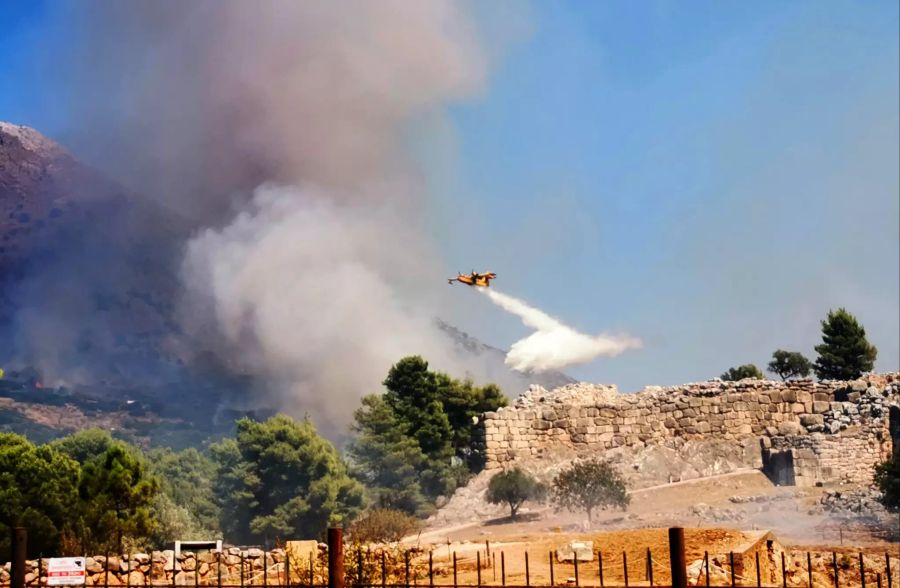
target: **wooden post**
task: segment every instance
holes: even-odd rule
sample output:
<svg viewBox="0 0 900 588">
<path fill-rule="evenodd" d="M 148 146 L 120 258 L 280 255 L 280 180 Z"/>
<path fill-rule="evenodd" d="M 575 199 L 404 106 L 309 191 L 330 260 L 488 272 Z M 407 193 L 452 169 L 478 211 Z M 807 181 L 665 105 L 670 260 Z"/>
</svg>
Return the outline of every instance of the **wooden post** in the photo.
<svg viewBox="0 0 900 588">
<path fill-rule="evenodd" d="M 329 528 L 327 532 L 328 554 L 328 588 L 344 588 L 344 570 L 343 543 L 342 528 Z"/>
<path fill-rule="evenodd" d="M 505 568 L 505 552 L 501 551 L 501 576 L 502 586 L 506 587 Z M 576 587 L 577 585 L 577 574 L 576 576 Z"/>
<path fill-rule="evenodd" d="M 429 551 L 428 571 L 429 573 L 429 588 L 434 588 L 433 567 L 433 551 Z"/>
<path fill-rule="evenodd" d="M 285 549 L 285 574 L 284 578 L 286 587 L 290 587 L 290 554 L 289 550 Z"/>
<path fill-rule="evenodd" d="M 892 575 L 890 557 L 888 553 L 885 554 L 886 564 L 886 576 L 887 580 L 888 588 L 892 588 Z"/>
<path fill-rule="evenodd" d="M 218 588 L 222 588 L 222 584 L 221 561 L 221 551 L 218 551 L 216 561 L 217 559 L 217 574 Z M 150 570 L 152 570 L 152 561 Z"/>
<path fill-rule="evenodd" d="M 477 586 L 480 587 L 481 585 L 481 564 L 480 551 L 476 551 L 476 556 L 477 580 Z"/>
<path fill-rule="evenodd" d="M 647 551 L 647 578 L 651 587 L 655 586 L 654 585 L 653 574 L 653 569 L 652 554 L 650 549 L 648 546 Z"/>
<path fill-rule="evenodd" d="M 859 562 L 861 581 L 861 588 L 865 588 L 866 584 L 865 583 L 865 570 L 863 556 L 862 551 L 859 554 Z"/>
<path fill-rule="evenodd" d="M 551 586 L 555 586 L 554 570 L 553 553 L 551 550 L 549 553 L 550 575 L 550 582 Z"/>
<path fill-rule="evenodd" d="M 756 574 L 757 584 L 757 588 L 761 588 L 761 577 L 760 562 L 759 553 L 757 550 L 755 554 Z"/>
<path fill-rule="evenodd" d="M 839 574 L 837 560 L 835 551 L 833 554 L 833 562 L 834 584 L 834 588 L 839 588 Z"/>
<path fill-rule="evenodd" d="M 457 557 L 455 552 L 453 552 L 453 588 L 458 588 L 457 567 Z M 527 552 L 526 554 L 526 562 L 527 560 Z"/>
<path fill-rule="evenodd" d="M 736 584 L 736 578 L 734 558 L 734 553 L 732 550 L 730 553 L 730 568 L 731 584 L 732 588 L 735 588 Z"/>
<path fill-rule="evenodd" d="M 602 552 L 598 550 L 597 554 L 598 556 L 598 570 L 600 586 L 602 588 L 606 587 L 605 586 L 604 580 L 603 567 Z"/>
<path fill-rule="evenodd" d="M 381 582 L 382 588 L 386 588 L 386 557 L 385 553 L 384 548 L 382 548 L 381 555 Z"/>
<path fill-rule="evenodd" d="M 807 552 L 808 575 L 808 584 L 809 588 L 813 588 L 813 575 L 811 565 L 811 553 Z"/>
<path fill-rule="evenodd" d="M 409 579 L 410 581 L 410 558 L 408 550 L 404 552 L 405 578 L 405 584 L 408 588 L 410 584 Z"/>
<path fill-rule="evenodd" d="M 11 534 L 12 550 L 11 577 L 10 588 L 25 588 L 25 567 L 27 548 L 27 529 L 22 527 L 14 527 Z"/>
<path fill-rule="evenodd" d="M 684 529 L 680 527 L 671 527 L 669 532 L 670 561 L 672 584 L 672 588 L 687 588 L 687 576 L 685 554 Z M 648 548 L 648 560 L 650 556 L 650 552 Z"/>
<path fill-rule="evenodd" d="M 711 587 L 710 586 L 709 565 L 709 556 L 708 551 L 704 551 L 704 556 L 705 571 L 706 579 L 705 584 L 707 588 Z"/>
<path fill-rule="evenodd" d="M 525 572 L 526 584 L 526 588 L 530 588 L 530 579 L 529 558 L 527 550 L 525 553 Z"/>
<path fill-rule="evenodd" d="M 574 573 L 575 579 L 575 584 L 577 588 L 579 585 L 579 576 L 578 561 L 577 550 L 573 550 Z"/>
<path fill-rule="evenodd" d="M 628 588 L 629 584 L 628 577 L 627 554 L 624 550 L 623 553 L 623 567 L 624 579 L 625 587 Z"/>
<path fill-rule="evenodd" d="M 268 560 L 268 555 L 265 549 L 263 551 L 263 584 L 264 588 L 267 588 L 268 584 L 267 579 L 267 572 L 268 568 L 267 564 Z M 195 578 L 197 578 L 199 574 L 197 570 L 199 569 L 199 562 L 195 570 Z"/>
</svg>

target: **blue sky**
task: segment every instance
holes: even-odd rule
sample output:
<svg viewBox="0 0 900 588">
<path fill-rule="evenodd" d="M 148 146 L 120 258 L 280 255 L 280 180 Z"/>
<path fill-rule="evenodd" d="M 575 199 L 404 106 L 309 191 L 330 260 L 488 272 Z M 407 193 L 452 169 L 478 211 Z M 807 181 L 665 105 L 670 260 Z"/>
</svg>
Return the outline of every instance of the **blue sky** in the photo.
<svg viewBox="0 0 900 588">
<path fill-rule="evenodd" d="M 451 106 L 446 124 L 452 132 L 426 136 L 416 147 L 431 192 L 430 225 L 446 265 L 455 270 L 491 269 L 501 275 L 496 286 L 587 332 L 626 331 L 643 339 L 645 348 L 569 370 L 577 378 L 618 384 L 624 390 L 714 377 L 732 365 L 753 362 L 763 367 L 776 347 L 813 355 L 821 320 L 829 308 L 844 306 L 859 317 L 879 350 L 878 371 L 900 369 L 900 204 L 898 118 L 900 54 L 898 3 L 877 0 L 870 2 L 506 2 L 492 7 L 473 5 L 487 46 L 502 45 L 484 91 L 477 98 Z M 4 1 L 0 6 L 5 27 L 0 37 L 0 119 L 31 125 L 52 136 L 64 135 L 69 122 L 46 88 L 53 86 L 33 65 L 36 55 L 64 55 L 67 48 L 47 45 L 52 3 Z M 473 295 L 449 311 L 453 322 L 489 343 L 506 347 L 527 331 Z"/>
</svg>

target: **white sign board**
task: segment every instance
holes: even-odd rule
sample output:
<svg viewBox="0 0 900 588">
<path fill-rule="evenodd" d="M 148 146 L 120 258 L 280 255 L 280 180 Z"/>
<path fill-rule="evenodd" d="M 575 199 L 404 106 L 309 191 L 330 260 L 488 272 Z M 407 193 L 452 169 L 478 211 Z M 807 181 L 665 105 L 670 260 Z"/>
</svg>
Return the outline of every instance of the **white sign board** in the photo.
<svg viewBox="0 0 900 588">
<path fill-rule="evenodd" d="M 50 558 L 48 561 L 48 575 L 47 586 L 55 586 L 84 585 L 86 576 L 85 563 L 85 557 L 68 557 L 64 558 Z"/>
</svg>

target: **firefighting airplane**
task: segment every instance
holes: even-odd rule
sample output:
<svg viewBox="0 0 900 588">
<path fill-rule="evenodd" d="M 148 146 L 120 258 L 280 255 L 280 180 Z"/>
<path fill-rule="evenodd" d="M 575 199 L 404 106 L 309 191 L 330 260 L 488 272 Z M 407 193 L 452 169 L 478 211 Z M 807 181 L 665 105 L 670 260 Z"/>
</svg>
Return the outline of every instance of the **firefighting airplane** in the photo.
<svg viewBox="0 0 900 588">
<path fill-rule="evenodd" d="M 491 280 L 496 278 L 496 273 L 492 272 L 480 273 L 473 272 L 469 274 L 458 274 L 457 277 L 448 279 L 448 284 L 451 284 L 455 281 L 472 286 L 485 287 L 489 287 Z"/>
</svg>

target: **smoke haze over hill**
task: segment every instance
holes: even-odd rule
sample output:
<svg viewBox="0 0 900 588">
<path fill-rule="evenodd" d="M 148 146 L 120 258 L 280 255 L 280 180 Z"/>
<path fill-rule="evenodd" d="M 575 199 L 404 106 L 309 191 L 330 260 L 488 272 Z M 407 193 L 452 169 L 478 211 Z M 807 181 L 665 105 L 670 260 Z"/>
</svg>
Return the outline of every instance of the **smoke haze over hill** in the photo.
<svg viewBox="0 0 900 588">
<path fill-rule="evenodd" d="M 423 118 L 438 116 L 447 104 L 477 95 L 484 85 L 489 63 L 462 4 L 440 1 L 421 3 L 386 1 L 337 4 L 282 2 L 96 2 L 88 12 L 80 6 L 59 7 L 72 56 L 49 66 L 64 80 L 70 120 L 77 121 L 67 141 L 139 198 L 149 199 L 190 226 L 190 238 L 166 242 L 182 249 L 170 269 L 182 286 L 161 320 L 174 326 L 165 336 L 181 361 L 190 363 L 212 352 L 220 366 L 264 377 L 286 411 L 311 413 L 327 429 L 344 425 L 360 396 L 375 390 L 391 363 L 406 354 L 421 353 L 438 368 L 480 379 L 485 371 L 458 351 L 436 322 L 443 273 L 423 223 L 426 194 L 405 145 L 412 127 Z M 54 338 L 71 346 L 71 324 L 92 316 L 90 301 L 95 293 L 94 272 L 83 272 L 77 285 L 85 302 L 55 323 L 42 322 L 39 339 L 32 323 L 20 323 L 24 339 L 39 343 Z M 51 364 L 31 356 L 44 369 L 65 380 L 79 358 Z M 39 314 L 49 303 L 41 288 L 32 288 L 24 313 Z M 121 292 L 148 289 L 123 272 L 115 285 Z M 65 263 L 80 268 L 91 262 L 72 251 Z M 31 281 L 47 285 L 59 275 L 39 271 Z M 116 252 L 116 237 L 108 238 L 103 247 Z"/>
</svg>

